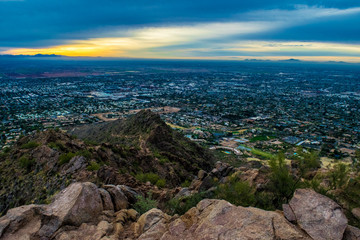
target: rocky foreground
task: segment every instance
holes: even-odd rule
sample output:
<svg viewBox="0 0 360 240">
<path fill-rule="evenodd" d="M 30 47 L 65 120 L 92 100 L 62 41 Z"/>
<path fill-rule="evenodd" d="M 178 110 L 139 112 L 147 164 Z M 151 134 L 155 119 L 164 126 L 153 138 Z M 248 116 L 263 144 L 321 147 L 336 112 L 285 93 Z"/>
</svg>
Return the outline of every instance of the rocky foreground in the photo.
<svg viewBox="0 0 360 240">
<path fill-rule="evenodd" d="M 81 239 L 95 240 L 126 239 L 185 239 L 189 240 L 194 239 L 282 239 L 286 240 L 303 239 L 325 240 L 334 239 L 355 240 L 360 239 L 360 230 L 348 225 L 348 221 L 342 211 L 341 207 L 332 200 L 309 189 L 298 189 L 289 203 L 283 207 L 284 211 L 267 211 L 250 207 L 235 206 L 223 200 L 204 199 L 182 216 L 170 216 L 158 209 L 152 209 L 140 216 L 134 209 L 128 209 L 130 202 L 135 198 L 137 193 L 132 189 L 123 185 L 106 185 L 102 188 L 98 188 L 95 184 L 88 182 L 70 184 L 71 185 L 56 195 L 51 203 L 47 205 L 27 205 L 11 209 L 0 220 L 0 239 L 37 239 L 41 240 L 52 239 L 60 240 Z"/>
</svg>

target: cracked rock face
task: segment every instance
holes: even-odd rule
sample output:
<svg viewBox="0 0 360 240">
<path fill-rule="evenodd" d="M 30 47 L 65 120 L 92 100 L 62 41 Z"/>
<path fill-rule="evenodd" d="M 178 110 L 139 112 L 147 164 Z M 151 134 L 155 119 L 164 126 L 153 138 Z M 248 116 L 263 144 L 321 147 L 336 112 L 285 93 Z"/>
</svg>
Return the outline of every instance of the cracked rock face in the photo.
<svg viewBox="0 0 360 240">
<path fill-rule="evenodd" d="M 194 239 L 198 240 L 205 239 L 219 239 L 223 240 L 238 239 L 281 239 L 285 240 L 296 239 L 310 239 L 295 226 L 289 223 L 280 213 L 267 211 L 255 208 L 251 208 L 237 207 L 223 200 L 209 200 L 207 199 L 200 202 L 196 207 L 191 209 L 184 215 L 172 221 L 162 214 L 157 213 L 158 221 L 154 221 L 150 228 L 143 228 L 144 232 L 140 235 L 139 239 L 155 239 L 153 238 L 146 238 L 155 228 L 158 235 L 161 232 L 159 239 L 166 240 Z"/>
<path fill-rule="evenodd" d="M 347 219 L 339 205 L 329 198 L 317 193 L 310 189 L 298 189 L 289 203 L 289 205 L 295 216 L 298 225 L 314 239 L 321 240 L 341 240 L 348 223 Z"/>
</svg>

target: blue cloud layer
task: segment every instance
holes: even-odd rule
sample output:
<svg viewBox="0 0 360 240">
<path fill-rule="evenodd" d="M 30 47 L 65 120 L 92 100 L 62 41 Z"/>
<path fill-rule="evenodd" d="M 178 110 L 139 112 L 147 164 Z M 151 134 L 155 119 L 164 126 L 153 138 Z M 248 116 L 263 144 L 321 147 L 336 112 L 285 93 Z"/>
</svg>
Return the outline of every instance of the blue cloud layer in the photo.
<svg viewBox="0 0 360 240">
<path fill-rule="evenodd" d="M 299 0 L 295 1 L 283 0 L 272 1 L 256 0 L 247 1 L 233 0 L 214 1 L 210 0 L 188 0 L 176 1 L 162 0 L 156 1 L 142 0 L 132 1 L 124 0 L 120 1 L 110 0 L 101 1 L 95 0 L 33 0 L 13 1 L 0 0 L 0 47 L 40 47 L 61 44 L 69 40 L 109 36 L 116 31 L 117 36 L 129 29 L 146 26 L 155 26 L 178 25 L 207 22 L 246 21 L 257 17 L 248 13 L 274 9 L 281 11 L 294 10 L 299 5 L 317 6 L 323 8 L 333 8 L 342 9 L 360 7 L 358 0 Z M 305 22 L 293 27 L 278 30 L 270 33 L 253 35 L 253 39 L 260 40 L 309 40 L 358 42 L 360 38 L 360 14 L 340 16 L 329 18 L 324 18 L 318 21 Z"/>
</svg>

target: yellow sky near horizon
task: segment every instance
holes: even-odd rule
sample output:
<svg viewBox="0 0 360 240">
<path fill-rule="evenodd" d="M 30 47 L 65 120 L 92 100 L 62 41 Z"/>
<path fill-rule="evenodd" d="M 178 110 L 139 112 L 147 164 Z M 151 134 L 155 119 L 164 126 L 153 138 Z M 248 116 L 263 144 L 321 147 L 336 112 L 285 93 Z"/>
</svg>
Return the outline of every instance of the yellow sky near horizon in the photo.
<svg viewBox="0 0 360 240">
<path fill-rule="evenodd" d="M 310 61 L 335 61 L 360 62 L 360 44 L 353 44 L 322 42 L 282 41 L 263 41 L 237 40 L 236 36 L 251 34 L 264 31 L 270 31 L 278 26 L 274 22 L 270 24 L 266 22 L 229 22 L 225 23 L 216 23 L 200 24 L 187 26 L 165 27 L 142 28 L 126 32 L 126 37 L 91 38 L 84 40 L 70 40 L 66 44 L 40 48 L 10 48 L 0 53 L 4 54 L 21 55 L 52 54 L 74 57 L 118 57 L 141 58 L 184 59 L 202 59 L 237 60 L 248 59 L 279 60 L 293 58 Z"/>
</svg>

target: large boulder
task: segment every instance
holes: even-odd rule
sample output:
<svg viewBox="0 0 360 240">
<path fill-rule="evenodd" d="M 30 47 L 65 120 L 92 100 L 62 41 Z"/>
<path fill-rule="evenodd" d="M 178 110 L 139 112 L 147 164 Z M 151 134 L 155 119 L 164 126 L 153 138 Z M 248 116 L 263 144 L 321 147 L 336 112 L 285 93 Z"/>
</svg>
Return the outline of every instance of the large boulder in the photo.
<svg viewBox="0 0 360 240">
<path fill-rule="evenodd" d="M 97 220 L 97 217 L 101 214 L 103 210 L 103 206 L 102 201 L 99 190 L 95 184 L 88 182 L 82 183 L 74 183 L 59 193 L 51 204 L 47 206 L 46 211 L 47 209 L 48 214 L 56 217 L 64 224 L 76 226 L 79 226 L 83 223 L 93 222 Z"/>
<path fill-rule="evenodd" d="M 38 213 L 41 212 L 41 206 L 31 204 L 33 205 L 27 205 L 11 209 L 7 213 L 4 217 L 0 218 L 0 238 L 5 240 L 16 239 L 29 239 L 39 231 L 41 224 L 41 215 Z"/>
<path fill-rule="evenodd" d="M 110 194 L 112 201 L 113 202 L 115 211 L 119 211 L 119 210 L 128 208 L 129 204 L 128 199 L 124 193 L 118 186 L 112 185 L 105 185 L 104 187 Z"/>
<path fill-rule="evenodd" d="M 359 220 L 360 220 L 360 208 L 356 208 L 352 209 L 351 213 Z"/>
<path fill-rule="evenodd" d="M 360 240 L 360 229 L 357 228 L 352 226 L 348 226 L 346 230 L 345 231 L 343 240 Z"/>
<path fill-rule="evenodd" d="M 101 199 L 100 194 L 96 185 L 86 182 L 88 183 L 74 183 L 56 195 L 53 202 L 48 205 L 29 205 L 23 206 L 9 210 L 5 216 L 0 219 L 0 237 L 5 240 L 18 239 L 49 239 L 60 228 L 65 225 L 70 225 L 73 227 L 77 227 L 84 223 L 88 223 L 97 222 L 103 210 L 102 200 Z"/>
<path fill-rule="evenodd" d="M 124 185 L 117 185 L 118 188 L 124 193 L 127 198 L 128 199 L 129 203 L 134 204 L 137 200 L 137 198 L 141 196 L 136 190 L 128 186 Z"/>
<path fill-rule="evenodd" d="M 105 221 L 101 221 L 96 225 L 85 223 L 83 223 L 80 227 L 76 229 L 72 229 L 61 231 L 56 235 L 54 239 L 57 240 L 72 240 L 76 239 L 81 240 L 81 239 L 92 240 L 99 240 L 108 235 L 113 231 L 113 225 Z"/>
<path fill-rule="evenodd" d="M 135 225 L 135 236 L 139 239 L 160 239 L 160 238 L 164 233 L 167 229 L 167 224 L 171 217 L 164 213 L 160 210 L 154 208 L 145 213 L 141 216 L 140 217 Z"/>
<path fill-rule="evenodd" d="M 173 240 L 187 239 L 188 240 L 211 239 L 231 240 L 234 239 L 279 239 L 287 240 L 302 239 L 311 239 L 295 226 L 289 223 L 280 213 L 267 211 L 255 208 L 251 208 L 237 207 L 223 200 L 210 200 L 206 199 L 201 201 L 197 206 L 191 209 L 181 217 L 176 219 L 171 219 L 159 210 L 154 209 L 146 213 L 140 217 L 138 222 L 139 226 L 138 229 L 140 234 L 139 239 L 150 239 Z"/>
<path fill-rule="evenodd" d="M 339 205 L 329 198 L 317 193 L 311 189 L 297 189 L 295 192 L 293 197 L 289 203 L 290 208 L 295 216 L 297 222 L 300 227 L 314 239 L 319 240 L 342 240 L 344 232 L 347 226 L 347 219 Z"/>
<path fill-rule="evenodd" d="M 103 209 L 106 210 L 114 210 L 114 206 L 110 195 L 109 192 L 104 189 L 100 188 L 99 189 L 99 193 L 100 193 L 103 205 Z"/>
</svg>

